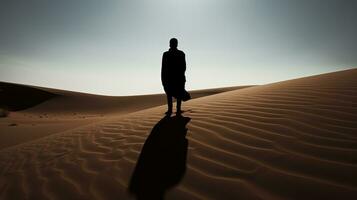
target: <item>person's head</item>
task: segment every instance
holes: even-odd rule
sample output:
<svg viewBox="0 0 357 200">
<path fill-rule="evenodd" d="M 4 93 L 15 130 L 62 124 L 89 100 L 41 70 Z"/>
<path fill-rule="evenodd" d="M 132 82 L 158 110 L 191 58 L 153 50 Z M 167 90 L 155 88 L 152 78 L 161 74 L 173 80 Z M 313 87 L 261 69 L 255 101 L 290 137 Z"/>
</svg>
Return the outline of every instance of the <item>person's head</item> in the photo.
<svg viewBox="0 0 357 200">
<path fill-rule="evenodd" d="M 175 38 L 171 38 L 170 41 L 170 48 L 177 48 L 178 44 L 178 40 Z"/>
</svg>

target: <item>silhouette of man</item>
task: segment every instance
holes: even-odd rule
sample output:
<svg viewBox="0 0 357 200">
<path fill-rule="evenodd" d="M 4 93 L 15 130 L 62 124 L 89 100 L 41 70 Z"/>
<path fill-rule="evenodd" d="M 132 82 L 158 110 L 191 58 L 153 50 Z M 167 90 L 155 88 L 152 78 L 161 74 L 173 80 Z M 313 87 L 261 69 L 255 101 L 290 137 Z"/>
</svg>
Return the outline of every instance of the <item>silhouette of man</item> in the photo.
<svg viewBox="0 0 357 200">
<path fill-rule="evenodd" d="M 174 97 L 176 98 L 177 114 L 182 114 L 181 107 L 181 102 L 183 97 L 185 93 L 185 83 L 186 81 L 185 76 L 186 66 L 185 55 L 183 51 L 177 49 L 178 41 L 175 37 L 170 40 L 170 49 L 163 53 L 162 61 L 161 78 L 163 87 L 166 94 L 167 98 L 168 109 L 166 113 L 167 115 L 171 115 L 172 111 L 172 105 L 173 107 L 172 98 Z"/>
</svg>

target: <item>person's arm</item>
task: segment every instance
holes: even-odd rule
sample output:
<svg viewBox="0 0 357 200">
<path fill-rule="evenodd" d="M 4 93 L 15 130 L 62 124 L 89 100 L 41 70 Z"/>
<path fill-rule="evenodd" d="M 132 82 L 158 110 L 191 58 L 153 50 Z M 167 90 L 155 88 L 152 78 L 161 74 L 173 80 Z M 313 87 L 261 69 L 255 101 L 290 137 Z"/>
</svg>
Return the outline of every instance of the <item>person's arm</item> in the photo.
<svg viewBox="0 0 357 200">
<path fill-rule="evenodd" d="M 164 53 L 162 57 L 162 62 L 161 73 L 161 77 L 162 85 L 164 85 L 167 81 L 167 59 L 165 53 Z"/>
<path fill-rule="evenodd" d="M 185 55 L 183 52 L 183 70 L 184 74 L 186 70 L 186 64 Z"/>
<path fill-rule="evenodd" d="M 184 80 L 182 81 L 186 82 L 185 72 L 186 70 L 186 66 L 185 53 L 181 52 L 183 53 L 182 66 L 182 71 L 183 69 L 182 73 L 183 77 Z"/>
</svg>

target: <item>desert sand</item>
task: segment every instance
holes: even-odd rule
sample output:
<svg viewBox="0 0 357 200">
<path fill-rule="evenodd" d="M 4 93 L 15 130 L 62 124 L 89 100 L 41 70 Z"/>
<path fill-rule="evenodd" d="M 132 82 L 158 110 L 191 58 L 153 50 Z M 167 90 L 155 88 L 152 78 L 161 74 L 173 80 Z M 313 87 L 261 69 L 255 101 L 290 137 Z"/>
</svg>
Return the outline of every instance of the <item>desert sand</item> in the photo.
<svg viewBox="0 0 357 200">
<path fill-rule="evenodd" d="M 147 95 L 127 96 L 104 96 L 40 87 L 0 82 L 0 108 L 4 107 L 9 111 L 6 118 L 0 118 L 0 149 L 8 147 L 26 142 L 56 133 L 65 131 L 98 121 L 105 120 L 110 116 L 117 116 L 164 104 L 166 103 L 166 97 L 162 94 Z M 191 91 L 192 98 L 197 98 L 227 91 L 245 88 L 251 86 L 240 86 L 236 87 L 230 87 Z M 4 112 L 0 110 L 0 115 Z"/>
<path fill-rule="evenodd" d="M 112 105 L 108 104 L 99 108 L 94 103 L 92 110 L 76 107 L 58 108 L 60 98 L 50 98 L 35 106 L 0 119 L 1 123 L 9 124 L 11 117 L 18 118 L 19 126 L 7 126 L 11 128 L 21 127 L 20 117 L 29 118 L 23 114 L 34 116 L 38 113 L 53 111 L 46 120 L 70 121 L 76 123 L 71 114 L 75 111 L 89 119 L 83 122 L 34 139 L 26 139 L 21 143 L 1 148 L 0 153 L 0 199 L 136 199 L 217 199 L 357 199 L 357 69 L 348 70 L 223 92 L 193 99 L 183 104 L 184 113 L 180 116 L 164 117 L 165 105 L 142 104 L 140 100 L 132 100 Z M 163 95 L 152 99 L 164 102 Z M 6 130 L 1 125 L 1 134 Z M 120 106 L 129 109 L 121 111 Z M 118 107 L 117 111 L 113 112 L 113 107 Z"/>
</svg>

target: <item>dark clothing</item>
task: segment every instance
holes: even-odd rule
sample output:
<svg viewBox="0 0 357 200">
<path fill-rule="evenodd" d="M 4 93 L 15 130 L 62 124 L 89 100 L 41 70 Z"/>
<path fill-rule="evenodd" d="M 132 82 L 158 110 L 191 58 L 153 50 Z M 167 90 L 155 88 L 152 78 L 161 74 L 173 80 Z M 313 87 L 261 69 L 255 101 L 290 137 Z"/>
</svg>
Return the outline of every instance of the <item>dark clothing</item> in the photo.
<svg viewBox="0 0 357 200">
<path fill-rule="evenodd" d="M 184 94 L 185 90 L 185 84 L 186 80 L 185 77 L 186 65 L 185 56 L 184 52 L 181 51 L 177 49 L 174 49 L 170 48 L 169 51 L 164 52 L 162 60 L 161 78 L 163 87 L 164 87 L 165 93 L 169 96 L 175 97 L 177 99 L 181 99 Z"/>
</svg>

